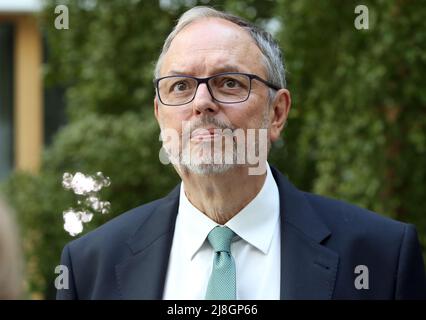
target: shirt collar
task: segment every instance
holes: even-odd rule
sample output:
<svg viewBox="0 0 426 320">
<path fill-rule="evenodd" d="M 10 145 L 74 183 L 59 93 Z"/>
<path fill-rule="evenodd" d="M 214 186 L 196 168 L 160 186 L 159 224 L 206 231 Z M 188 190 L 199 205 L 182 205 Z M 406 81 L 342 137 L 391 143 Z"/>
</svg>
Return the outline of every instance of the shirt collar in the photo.
<svg viewBox="0 0 426 320">
<path fill-rule="evenodd" d="M 212 220 L 194 206 L 192 204 L 187 197 L 184 191 L 184 184 L 182 180 L 180 191 L 180 196 L 178 214 L 178 219 L 179 225 L 182 229 L 181 235 L 184 242 L 184 247 L 186 252 L 186 256 L 191 260 L 203 244 L 209 233 L 218 224 Z"/>
<path fill-rule="evenodd" d="M 268 253 L 273 236 L 276 224 L 279 217 L 279 193 L 277 185 L 272 175 L 269 164 L 266 165 L 267 173 L 265 181 L 261 189 L 254 199 L 229 221 L 225 225 L 235 232 L 241 238 L 265 254 Z M 183 234 L 187 256 L 192 259 L 205 241 L 209 232 L 218 224 L 212 220 L 194 206 L 192 204 L 185 195 L 183 182 L 182 181 L 180 193 L 179 210 L 179 218 L 180 224 L 184 230 Z"/>
</svg>

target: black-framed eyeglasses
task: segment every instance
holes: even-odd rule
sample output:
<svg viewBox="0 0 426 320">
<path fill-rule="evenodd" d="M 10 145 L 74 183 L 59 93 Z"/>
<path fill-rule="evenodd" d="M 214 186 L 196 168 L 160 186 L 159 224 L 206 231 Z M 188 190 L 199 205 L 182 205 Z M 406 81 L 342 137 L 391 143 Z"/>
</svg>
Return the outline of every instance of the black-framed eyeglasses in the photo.
<svg viewBox="0 0 426 320">
<path fill-rule="evenodd" d="M 244 102 L 249 98 L 253 79 L 257 80 L 275 90 L 280 90 L 281 88 L 268 81 L 265 80 L 258 76 L 253 74 L 234 72 L 226 72 L 204 78 L 200 78 L 184 75 L 165 76 L 154 80 L 154 82 L 159 100 L 163 105 L 174 106 L 184 105 L 194 100 L 198 88 L 200 84 L 205 83 L 213 99 L 220 103 L 228 104 Z"/>
</svg>

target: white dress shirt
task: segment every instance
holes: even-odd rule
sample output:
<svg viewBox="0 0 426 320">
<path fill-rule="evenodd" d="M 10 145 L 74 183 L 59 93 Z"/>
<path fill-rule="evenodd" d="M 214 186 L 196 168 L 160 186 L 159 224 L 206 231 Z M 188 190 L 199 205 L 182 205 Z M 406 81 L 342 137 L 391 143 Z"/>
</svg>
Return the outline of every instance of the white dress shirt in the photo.
<svg viewBox="0 0 426 320">
<path fill-rule="evenodd" d="M 236 281 L 237 299 L 247 300 L 276 299 L 280 299 L 280 259 L 281 255 L 280 246 L 279 191 L 268 164 L 266 179 L 260 191 L 252 201 L 230 220 L 225 225 L 234 231 L 237 235 L 231 245 L 231 253 L 234 258 L 236 267 Z M 182 181 L 180 193 L 180 199 L 173 240 L 163 296 L 163 299 L 168 299 L 200 300 L 204 299 L 213 264 L 214 252 L 207 239 L 207 235 L 217 224 L 191 204 L 184 192 L 184 186 Z"/>
</svg>

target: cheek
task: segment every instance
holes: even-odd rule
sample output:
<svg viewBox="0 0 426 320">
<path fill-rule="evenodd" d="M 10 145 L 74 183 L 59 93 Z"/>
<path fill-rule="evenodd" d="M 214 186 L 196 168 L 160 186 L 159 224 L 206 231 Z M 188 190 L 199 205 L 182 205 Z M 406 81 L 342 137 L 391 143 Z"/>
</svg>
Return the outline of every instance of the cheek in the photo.
<svg viewBox="0 0 426 320">
<path fill-rule="evenodd" d="M 258 104 L 254 104 L 249 106 L 241 106 L 241 108 L 236 108 L 231 111 L 227 113 L 228 118 L 232 124 L 237 128 L 248 129 L 254 129 L 259 128 L 263 121 L 265 109 L 265 106 Z"/>
<path fill-rule="evenodd" d="M 171 128 L 179 131 L 180 133 L 182 126 L 182 122 L 188 120 L 188 111 L 184 110 L 167 110 L 163 109 L 159 109 L 159 119 L 160 123 L 163 128 Z"/>
</svg>

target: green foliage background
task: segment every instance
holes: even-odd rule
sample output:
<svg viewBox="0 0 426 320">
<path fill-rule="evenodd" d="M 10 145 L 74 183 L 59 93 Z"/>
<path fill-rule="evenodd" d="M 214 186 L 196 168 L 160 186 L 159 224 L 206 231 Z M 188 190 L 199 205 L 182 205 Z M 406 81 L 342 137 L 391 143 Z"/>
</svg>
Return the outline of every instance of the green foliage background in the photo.
<svg viewBox="0 0 426 320">
<path fill-rule="evenodd" d="M 249 1 L 245 0 L 201 1 L 143 1 L 127 0 L 105 1 L 74 0 L 64 1 L 48 0 L 40 17 L 48 39 L 49 61 L 45 66 L 46 84 L 66 86 L 68 124 L 61 129 L 43 155 L 43 165 L 38 175 L 15 172 L 1 188 L 16 210 L 22 231 L 27 263 L 28 298 L 54 298 L 54 268 L 59 262 L 61 249 L 71 238 L 63 229 L 62 211 L 74 205 L 75 199 L 60 186 L 63 172 L 103 173 L 111 178 L 112 184 L 102 192 L 102 197 L 112 202 L 112 212 L 106 216 L 97 216 L 84 228 L 87 232 L 126 210 L 164 195 L 179 181 L 172 167 L 165 167 L 158 161 L 159 131 L 153 113 L 152 69 L 163 42 L 178 16 L 187 9 L 197 4 L 206 4 L 241 15 L 264 26 L 279 25 L 276 33 L 286 57 L 288 84 L 294 102 L 283 138 L 273 149 L 270 162 L 288 175 L 299 188 L 348 201 L 417 226 L 423 247 L 426 243 L 426 219 L 423 201 L 426 197 L 426 92 L 425 88 L 426 60 L 426 8 L 421 1 L 363 1 L 369 10 L 369 30 L 356 30 L 354 25 L 356 1 L 320 0 Z M 55 30 L 54 25 L 54 6 L 65 3 L 69 9 L 70 30 Z"/>
</svg>

